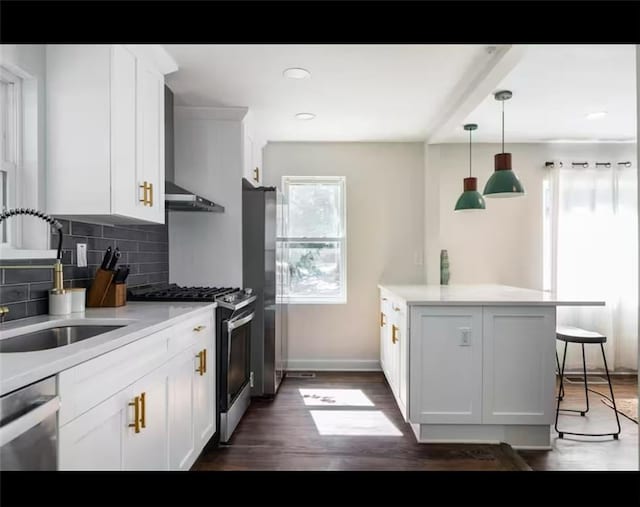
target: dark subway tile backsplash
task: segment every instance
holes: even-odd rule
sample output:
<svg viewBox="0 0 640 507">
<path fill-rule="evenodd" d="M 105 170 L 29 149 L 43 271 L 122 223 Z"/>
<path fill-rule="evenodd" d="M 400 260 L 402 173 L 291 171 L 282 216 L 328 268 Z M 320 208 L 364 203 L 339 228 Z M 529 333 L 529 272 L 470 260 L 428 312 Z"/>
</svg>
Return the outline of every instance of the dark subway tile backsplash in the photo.
<svg viewBox="0 0 640 507">
<path fill-rule="evenodd" d="M 63 247 L 64 281 L 65 287 L 83 287 L 88 288 L 108 246 L 114 250 L 117 246 L 122 254 L 117 266 L 130 265 L 130 274 L 127 280 L 127 287 L 150 284 L 165 284 L 169 282 L 168 264 L 169 260 L 168 243 L 168 229 L 166 225 L 130 225 L 116 226 L 100 225 L 64 220 L 58 220 L 62 223 L 64 232 Z M 48 292 L 53 286 L 53 268 L 20 268 L 18 269 L 0 269 L 0 304 L 9 307 L 10 311 L 5 320 L 11 320 L 48 313 Z M 87 267 L 76 267 L 76 247 L 78 243 L 87 243 Z M 53 264 L 54 260 L 10 260 L 1 263 L 12 265 L 46 265 Z M 52 233 L 51 248 L 57 248 L 58 236 Z"/>
</svg>

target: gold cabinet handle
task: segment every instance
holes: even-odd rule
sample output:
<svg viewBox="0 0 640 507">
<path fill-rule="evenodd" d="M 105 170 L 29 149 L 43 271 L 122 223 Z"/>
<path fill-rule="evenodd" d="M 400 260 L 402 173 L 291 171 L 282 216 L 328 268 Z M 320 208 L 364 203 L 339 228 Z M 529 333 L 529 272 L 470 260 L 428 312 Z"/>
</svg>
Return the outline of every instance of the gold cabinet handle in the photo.
<svg viewBox="0 0 640 507">
<path fill-rule="evenodd" d="M 139 200 L 146 206 L 153 206 L 153 184 L 144 181 L 142 185 L 138 186 L 143 189 L 143 198 Z"/>
<path fill-rule="evenodd" d="M 260 168 L 256 167 L 253 172 L 254 174 L 254 181 L 259 182 L 259 169 Z"/>
<path fill-rule="evenodd" d="M 195 327 L 194 326 L 193 331 L 198 332 L 199 332 L 205 329 L 207 327 L 204 325 L 199 325 Z"/>
<path fill-rule="evenodd" d="M 392 342 L 394 345 L 397 341 L 398 343 L 398 336 L 397 336 L 399 328 L 397 326 L 393 325 L 392 325 Z"/>
<path fill-rule="evenodd" d="M 392 305 L 394 311 L 398 312 L 402 309 L 400 307 L 396 307 Z"/>
<path fill-rule="evenodd" d="M 203 350 L 203 372 L 206 373 L 207 371 L 207 352 L 206 348 L 204 349 Z"/>
<path fill-rule="evenodd" d="M 146 181 L 141 185 L 138 187 L 143 189 L 143 198 L 138 201 L 142 202 L 146 207 L 148 201 L 147 200 L 147 190 L 148 190 L 147 186 L 147 182 Z"/>
<path fill-rule="evenodd" d="M 382 327 L 386 325 L 386 315 L 382 312 L 380 312 L 380 327 Z"/>
<path fill-rule="evenodd" d="M 204 375 L 203 356 L 203 351 L 199 351 L 196 357 L 198 357 L 199 361 L 199 366 L 196 370 L 196 372 L 198 372 L 200 376 Z"/>
<path fill-rule="evenodd" d="M 134 429 L 135 434 L 140 432 L 140 412 L 139 403 L 140 399 L 137 395 L 134 399 L 134 402 L 131 402 L 127 405 L 134 406 L 134 423 L 131 423 L 127 426 L 135 428 Z"/>
<path fill-rule="evenodd" d="M 140 425 L 142 428 L 146 428 L 146 394 L 144 391 L 140 396 L 141 412 Z"/>
</svg>

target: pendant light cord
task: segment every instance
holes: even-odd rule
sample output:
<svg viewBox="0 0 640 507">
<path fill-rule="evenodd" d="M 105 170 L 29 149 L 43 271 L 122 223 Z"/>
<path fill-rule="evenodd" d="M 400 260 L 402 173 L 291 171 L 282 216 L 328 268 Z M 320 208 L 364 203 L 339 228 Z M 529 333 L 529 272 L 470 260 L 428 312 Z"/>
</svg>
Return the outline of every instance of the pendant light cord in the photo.
<svg viewBox="0 0 640 507">
<path fill-rule="evenodd" d="M 504 153 L 504 102 L 506 101 L 502 100 L 502 153 Z"/>
<path fill-rule="evenodd" d="M 470 141 L 469 146 L 469 164 L 470 171 L 469 173 L 471 178 L 472 174 L 472 137 L 471 139 L 472 134 L 472 130 L 469 130 Z"/>
</svg>

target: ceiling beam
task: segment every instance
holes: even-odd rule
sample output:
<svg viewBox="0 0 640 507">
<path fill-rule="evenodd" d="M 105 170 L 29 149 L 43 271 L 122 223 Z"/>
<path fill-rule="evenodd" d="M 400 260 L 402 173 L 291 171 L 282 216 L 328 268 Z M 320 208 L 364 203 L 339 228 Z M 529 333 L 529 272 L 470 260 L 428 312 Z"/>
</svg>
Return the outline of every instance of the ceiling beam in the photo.
<svg viewBox="0 0 640 507">
<path fill-rule="evenodd" d="M 499 84 L 521 60 L 525 52 L 526 45 L 503 45 L 494 47 L 493 53 L 488 47 L 488 59 L 470 69 L 461 79 L 451 94 L 446 105 L 437 116 L 428 131 L 425 143 L 432 144 L 440 142 L 454 129 L 462 126 L 463 122 L 488 95 L 496 91 Z"/>
</svg>

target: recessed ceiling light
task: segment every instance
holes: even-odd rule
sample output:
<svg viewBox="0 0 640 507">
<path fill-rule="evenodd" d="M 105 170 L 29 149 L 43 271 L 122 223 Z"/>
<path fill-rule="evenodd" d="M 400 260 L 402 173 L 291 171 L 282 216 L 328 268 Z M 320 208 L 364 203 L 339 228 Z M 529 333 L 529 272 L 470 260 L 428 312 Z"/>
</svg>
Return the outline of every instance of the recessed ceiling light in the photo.
<svg viewBox="0 0 640 507">
<path fill-rule="evenodd" d="M 300 120 L 310 120 L 314 119 L 316 115 L 313 113 L 308 113 L 303 112 L 295 114 L 295 117 Z"/>
<path fill-rule="evenodd" d="M 292 79 L 306 79 L 311 77 L 311 73 L 307 70 L 303 68 L 289 68 L 283 71 L 283 76 Z"/>
<path fill-rule="evenodd" d="M 590 120 L 594 119 L 598 119 L 603 117 L 607 115 L 609 113 L 606 111 L 595 111 L 597 112 L 593 112 L 586 114 L 585 118 Z"/>
</svg>

